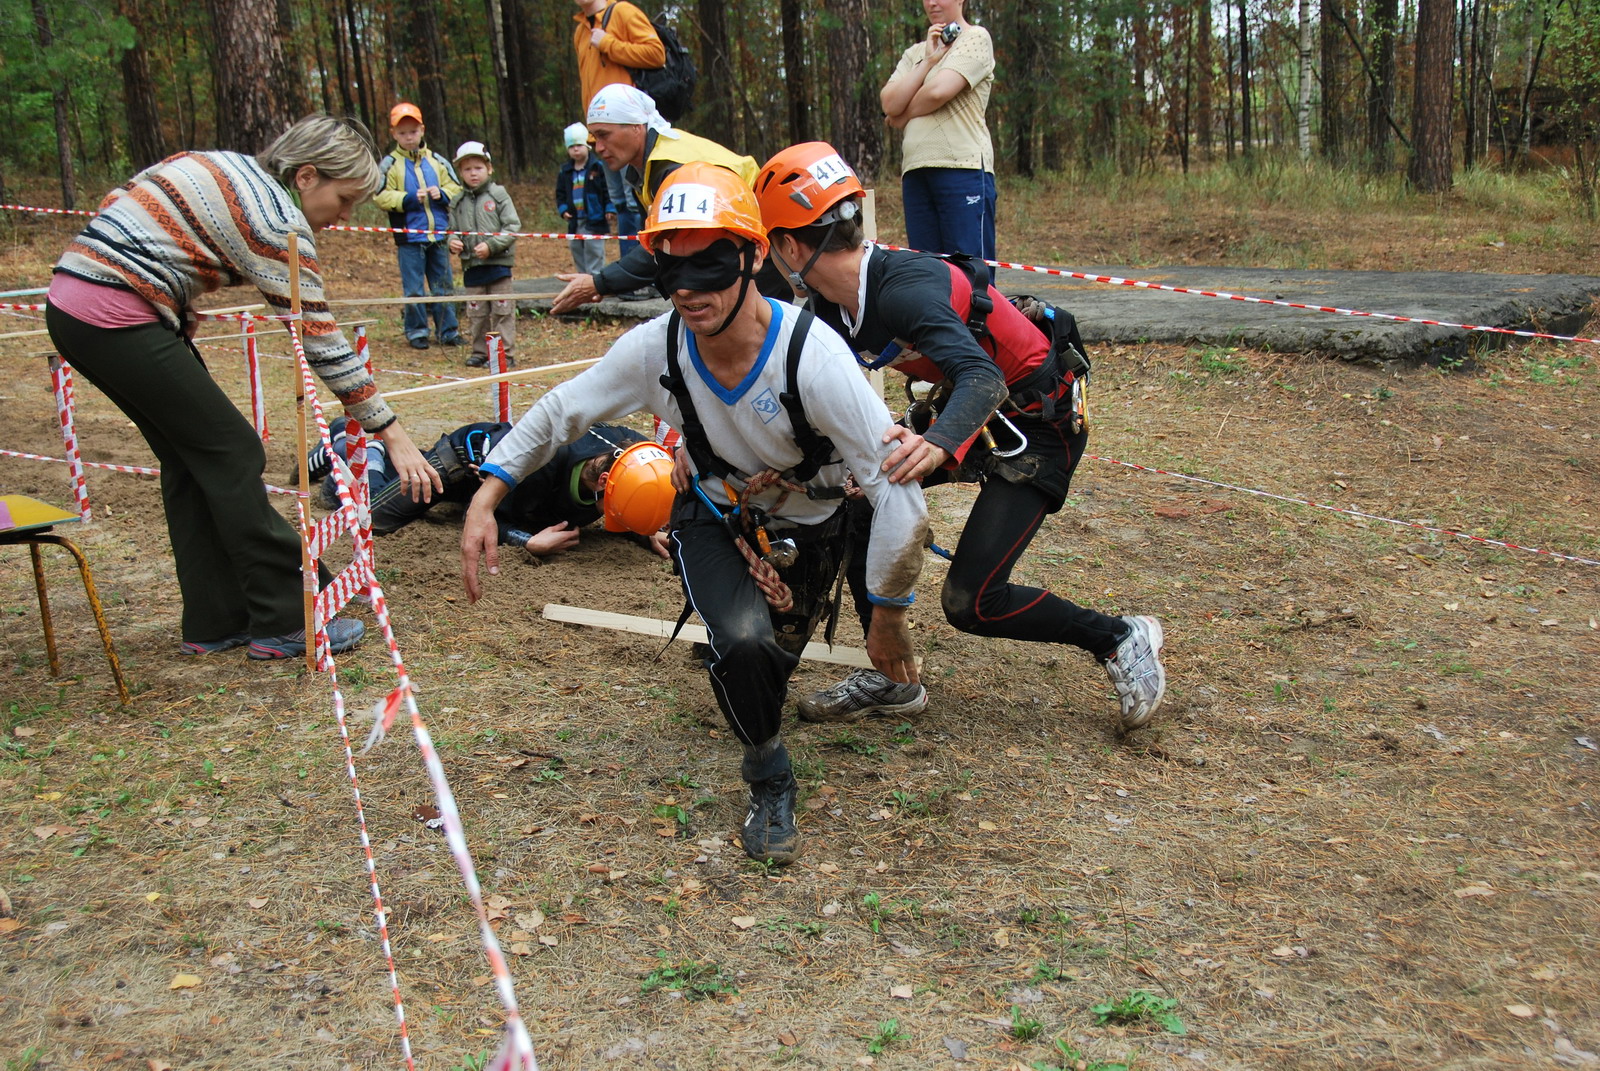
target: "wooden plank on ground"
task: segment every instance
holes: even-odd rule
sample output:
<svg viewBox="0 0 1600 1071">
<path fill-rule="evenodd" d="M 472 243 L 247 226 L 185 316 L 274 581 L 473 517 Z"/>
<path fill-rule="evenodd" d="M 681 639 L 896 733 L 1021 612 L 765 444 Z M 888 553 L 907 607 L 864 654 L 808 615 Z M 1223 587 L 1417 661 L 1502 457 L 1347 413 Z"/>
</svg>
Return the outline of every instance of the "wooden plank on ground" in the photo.
<svg viewBox="0 0 1600 1071">
<path fill-rule="evenodd" d="M 542 614 L 547 620 L 605 628 L 651 636 L 664 640 L 671 634 L 674 622 L 664 620 L 556 604 L 545 604 Z M 831 648 L 822 643 L 812 642 L 806 645 L 802 657 L 812 660 L 861 668 L 873 668 L 864 650 L 837 645 Z M 686 624 L 679 633 L 679 638 L 691 642 L 707 642 L 707 633 L 704 625 Z"/>
</svg>

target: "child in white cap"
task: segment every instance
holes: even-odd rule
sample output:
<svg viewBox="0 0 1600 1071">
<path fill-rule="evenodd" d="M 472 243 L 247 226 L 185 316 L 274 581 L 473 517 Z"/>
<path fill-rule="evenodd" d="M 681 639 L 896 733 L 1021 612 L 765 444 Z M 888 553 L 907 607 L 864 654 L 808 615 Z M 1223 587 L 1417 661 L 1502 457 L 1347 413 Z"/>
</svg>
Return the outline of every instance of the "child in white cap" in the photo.
<svg viewBox="0 0 1600 1071">
<path fill-rule="evenodd" d="M 512 291 L 515 234 L 523 225 L 506 189 L 491 180 L 493 170 L 489 152 L 481 141 L 466 141 L 458 148 L 453 163 L 466 188 L 450 209 L 450 230 L 468 233 L 451 235 L 448 249 L 462 258 L 464 289 L 468 295 L 509 295 Z M 466 333 L 473 349 L 466 363 L 468 367 L 485 367 L 488 363 L 487 335 L 498 334 L 503 341 L 508 367 L 514 365 L 516 310 L 514 299 L 505 298 L 489 301 L 471 301 L 466 304 Z"/>
<path fill-rule="evenodd" d="M 587 128 L 581 123 L 574 123 L 564 129 L 564 139 L 568 160 L 564 162 L 557 177 L 555 194 L 557 210 L 565 222 L 569 235 L 610 234 L 608 217 L 618 210 L 609 203 L 604 165 L 589 149 Z M 593 275 L 604 267 L 604 242 L 598 239 L 573 237 L 569 243 L 577 273 Z"/>
</svg>

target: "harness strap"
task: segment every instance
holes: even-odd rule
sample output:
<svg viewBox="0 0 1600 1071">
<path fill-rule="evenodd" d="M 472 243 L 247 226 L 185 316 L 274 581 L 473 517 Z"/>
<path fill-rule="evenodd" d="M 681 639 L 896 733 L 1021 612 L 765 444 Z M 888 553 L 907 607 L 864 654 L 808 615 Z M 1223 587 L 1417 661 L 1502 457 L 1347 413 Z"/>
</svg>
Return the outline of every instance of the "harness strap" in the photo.
<svg viewBox="0 0 1600 1071">
<path fill-rule="evenodd" d="M 682 372 L 678 356 L 678 340 L 681 318 L 675 310 L 668 320 L 667 373 L 660 377 L 661 385 L 667 389 L 679 406 L 681 417 L 679 429 L 682 439 L 699 472 L 725 480 L 734 473 L 732 467 L 711 449 L 703 424 L 699 418 Z"/>
<path fill-rule="evenodd" d="M 805 341 L 815 317 L 810 309 L 802 309 L 790 337 L 786 361 L 785 391 L 779 396 L 790 418 L 796 442 L 802 453 L 802 460 L 790 470 L 789 476 L 794 482 L 803 484 L 812 479 L 821 468 L 833 459 L 834 449 L 832 441 L 817 432 L 806 417 L 798 386 L 799 365 Z"/>
<path fill-rule="evenodd" d="M 992 280 L 989 265 L 983 260 L 964 253 L 945 254 L 945 259 L 962 270 L 968 279 L 970 287 L 969 310 L 967 317 L 967 325 L 979 342 L 991 335 L 987 325 L 987 318 L 994 309 L 994 303 L 987 293 Z"/>
<path fill-rule="evenodd" d="M 798 486 L 812 479 L 821 468 L 833 460 L 834 448 L 831 440 L 817 432 L 806 417 L 798 385 L 798 371 L 806 339 L 815 317 L 811 310 L 802 310 L 790 337 L 786 358 L 785 387 L 779 398 L 790 418 L 797 446 L 801 449 L 802 457 L 785 478 Z M 659 380 L 677 402 L 681 416 L 679 431 L 698 472 L 724 480 L 739 473 L 713 450 L 688 388 L 678 356 L 678 338 L 681 319 L 674 310 L 668 322 L 667 371 Z M 843 488 L 802 488 L 809 499 L 829 499 L 843 496 Z"/>
</svg>

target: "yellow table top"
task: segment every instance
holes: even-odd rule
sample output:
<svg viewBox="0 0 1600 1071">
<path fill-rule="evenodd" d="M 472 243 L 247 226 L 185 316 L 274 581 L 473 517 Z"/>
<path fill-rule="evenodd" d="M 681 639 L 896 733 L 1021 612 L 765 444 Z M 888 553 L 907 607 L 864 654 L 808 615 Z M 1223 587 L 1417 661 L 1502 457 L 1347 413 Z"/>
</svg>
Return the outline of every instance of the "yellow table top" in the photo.
<svg viewBox="0 0 1600 1071">
<path fill-rule="evenodd" d="M 79 514 L 71 513 L 39 500 L 24 495 L 0 495 L 0 535 L 10 532 L 47 528 L 57 524 L 79 522 Z"/>
</svg>

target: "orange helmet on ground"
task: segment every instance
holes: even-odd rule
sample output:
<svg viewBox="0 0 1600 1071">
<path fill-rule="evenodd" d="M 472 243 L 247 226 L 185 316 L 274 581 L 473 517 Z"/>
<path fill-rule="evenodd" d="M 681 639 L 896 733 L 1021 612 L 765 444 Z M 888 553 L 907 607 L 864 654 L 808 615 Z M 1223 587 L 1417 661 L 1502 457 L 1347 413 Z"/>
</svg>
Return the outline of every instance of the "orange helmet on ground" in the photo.
<svg viewBox="0 0 1600 1071">
<path fill-rule="evenodd" d="M 768 247 L 767 235 L 755 197 L 739 176 L 726 168 L 700 161 L 684 163 L 670 174 L 654 196 L 645 225 L 639 232 L 640 243 L 652 254 L 657 252 L 660 233 L 682 229 L 720 229 L 751 239 L 766 254 Z"/>
<path fill-rule="evenodd" d="M 762 167 L 753 186 L 766 229 L 792 230 L 854 217 L 860 209 L 855 199 L 864 195 L 864 189 L 853 171 L 832 146 L 824 142 L 804 142 L 781 150 Z"/>
<path fill-rule="evenodd" d="M 406 118 L 414 119 L 418 124 L 424 125 L 423 116 L 419 108 L 414 104 L 407 102 L 403 102 L 394 106 L 389 113 L 389 124 L 392 129 L 398 125 L 400 121 Z"/>
<path fill-rule="evenodd" d="M 673 457 L 654 442 L 640 442 L 624 449 L 609 469 L 603 497 L 603 520 L 605 530 L 613 532 L 631 531 L 640 535 L 651 535 L 668 522 L 675 493 L 671 483 Z"/>
</svg>

